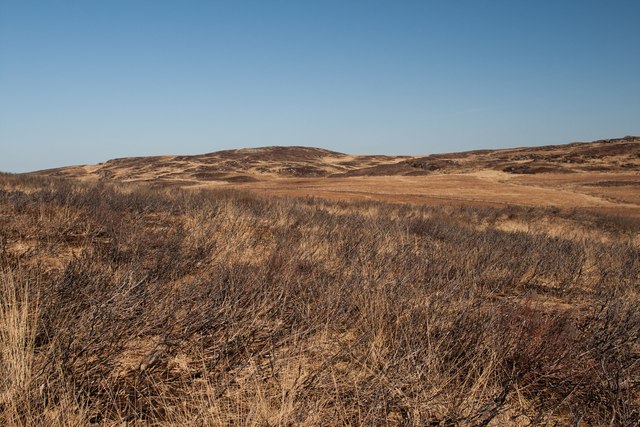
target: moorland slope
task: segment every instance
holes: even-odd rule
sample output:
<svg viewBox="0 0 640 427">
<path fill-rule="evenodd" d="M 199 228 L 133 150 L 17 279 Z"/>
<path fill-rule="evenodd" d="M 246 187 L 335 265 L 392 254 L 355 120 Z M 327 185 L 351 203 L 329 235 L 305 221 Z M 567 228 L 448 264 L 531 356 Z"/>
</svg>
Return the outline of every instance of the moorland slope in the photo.
<svg viewBox="0 0 640 427">
<path fill-rule="evenodd" d="M 432 205 L 499 206 L 515 205 L 532 207 L 553 206 L 564 209 L 587 208 L 610 214 L 640 216 L 640 137 L 627 136 L 623 138 L 550 146 L 474 151 L 424 156 L 385 156 L 349 155 L 317 148 L 301 147 L 271 147 L 222 151 L 203 155 L 146 157 L 115 159 L 97 165 L 66 167 L 37 172 L 49 176 L 69 177 L 89 181 L 132 182 L 149 182 L 156 186 L 176 186 L 198 188 L 220 187 L 244 189 L 268 195 L 310 196 L 343 200 L 371 200 Z"/>
</svg>

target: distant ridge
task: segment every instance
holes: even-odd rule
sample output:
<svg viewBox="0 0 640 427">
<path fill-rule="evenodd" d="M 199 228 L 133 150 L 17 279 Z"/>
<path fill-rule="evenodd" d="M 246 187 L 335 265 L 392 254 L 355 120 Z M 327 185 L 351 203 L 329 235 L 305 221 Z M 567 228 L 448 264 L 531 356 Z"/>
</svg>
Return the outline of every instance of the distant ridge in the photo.
<svg viewBox="0 0 640 427">
<path fill-rule="evenodd" d="M 559 145 L 490 150 L 477 150 L 465 152 L 422 156 L 351 155 L 321 148 L 298 146 L 276 146 L 218 151 L 199 155 L 181 155 L 117 158 L 96 165 L 64 167 L 33 172 L 37 174 L 96 180 L 107 180 L 127 182 L 160 182 L 179 185 L 191 185 L 211 181 L 238 183 L 287 178 L 329 178 L 367 176 L 408 176 L 474 172 L 480 170 L 498 171 L 513 174 L 569 173 L 595 171 L 640 171 L 640 136 L 627 136 L 622 138 L 600 140 L 587 143 L 581 142 Z"/>
</svg>

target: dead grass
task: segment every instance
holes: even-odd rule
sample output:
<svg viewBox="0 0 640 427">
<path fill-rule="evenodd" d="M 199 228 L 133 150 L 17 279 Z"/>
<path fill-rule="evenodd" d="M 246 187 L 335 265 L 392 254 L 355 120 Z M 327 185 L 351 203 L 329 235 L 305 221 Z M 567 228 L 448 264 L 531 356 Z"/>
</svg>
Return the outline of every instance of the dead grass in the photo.
<svg viewBox="0 0 640 427">
<path fill-rule="evenodd" d="M 638 221 L 629 217 L 613 217 L 583 210 L 525 207 L 438 207 L 313 199 L 269 199 L 237 191 L 204 191 L 73 183 L 61 179 L 0 175 L 0 262 L 3 273 L 0 318 L 3 372 L 0 417 L 4 425 L 462 425 L 634 425 L 640 421 L 640 319 Z M 574 232 L 563 235 L 554 228 L 560 225 Z M 534 224 L 530 230 L 503 224 Z"/>
<path fill-rule="evenodd" d="M 33 391 L 35 348 L 35 340 L 38 318 L 38 299 L 33 300 L 28 283 L 17 282 L 12 273 L 3 271 L 0 276 L 0 358 L 3 375 L 0 381 L 0 405 L 3 409 L 4 421 L 7 424 L 25 425 L 22 414 L 31 412 L 31 400 L 30 395 Z"/>
<path fill-rule="evenodd" d="M 269 147 L 225 151 L 193 156 L 164 156 L 115 159 L 97 165 L 60 168 L 41 172 L 48 175 L 78 178 L 88 182 L 103 181 L 111 182 L 146 183 L 156 187 L 224 188 L 247 189 L 263 195 L 320 197 L 332 200 L 374 200 L 392 203 L 408 203 L 430 205 L 507 207 L 513 205 L 539 207 L 586 208 L 605 214 L 640 217 L 640 194 L 634 186 L 620 184 L 637 182 L 637 175 L 640 168 L 640 137 L 629 136 L 624 138 L 553 146 L 471 151 L 418 157 L 362 155 L 348 155 L 311 147 Z"/>
</svg>

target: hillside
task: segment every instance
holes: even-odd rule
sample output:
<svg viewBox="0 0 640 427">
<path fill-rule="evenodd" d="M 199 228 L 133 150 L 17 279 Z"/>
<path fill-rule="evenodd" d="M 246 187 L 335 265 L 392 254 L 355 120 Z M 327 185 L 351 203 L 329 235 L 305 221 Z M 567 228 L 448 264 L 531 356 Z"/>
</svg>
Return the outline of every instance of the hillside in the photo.
<svg viewBox="0 0 640 427">
<path fill-rule="evenodd" d="M 63 167 L 39 172 L 48 175 L 123 181 L 146 181 L 150 180 L 186 184 L 213 181 L 242 182 L 294 177 L 327 177 L 421 175 L 476 172 L 480 170 L 500 171 L 513 174 L 565 173 L 588 172 L 640 172 L 640 137 L 629 137 L 623 138 L 562 145 L 493 150 L 480 150 L 457 153 L 414 156 L 349 155 L 319 148 L 305 147 L 266 147 L 250 149 L 227 150 L 199 155 L 185 155 L 123 158 L 110 160 L 97 165 L 89 166 Z"/>
<path fill-rule="evenodd" d="M 350 155 L 317 148 L 297 147 L 271 147 L 223 151 L 200 155 L 125 158 L 110 160 L 98 165 L 67 167 L 37 172 L 44 175 L 76 178 L 88 181 L 131 182 L 149 182 L 156 186 L 177 186 L 197 188 L 219 187 L 245 189 L 262 194 L 294 196 L 309 196 L 343 200 L 375 200 L 406 203 L 479 206 L 552 206 L 567 209 L 588 208 L 611 214 L 640 216 L 640 136 L 552 146 L 475 151 L 425 156 L 382 156 Z"/>
<path fill-rule="evenodd" d="M 48 175 L 105 180 L 126 181 L 156 181 L 180 184 L 191 184 L 214 181 L 225 182 L 248 182 L 287 177 L 324 177 L 345 173 L 363 168 L 370 168 L 400 161 L 405 157 L 379 156 L 353 156 L 319 148 L 303 147 L 275 147 L 229 150 L 199 155 L 185 155 L 123 158 L 110 160 L 94 166 L 65 167 L 40 172 Z"/>
<path fill-rule="evenodd" d="M 561 145 L 494 150 L 479 150 L 466 152 L 416 157 L 388 164 L 365 167 L 352 171 L 345 172 L 344 176 L 397 175 L 422 175 L 436 173 L 472 172 L 480 170 L 493 170 L 516 174 L 571 173 L 602 171 L 600 172 L 610 172 L 640 171 L 640 137 L 629 136 L 621 139 L 600 140 L 589 143 L 576 143 Z"/>
</svg>

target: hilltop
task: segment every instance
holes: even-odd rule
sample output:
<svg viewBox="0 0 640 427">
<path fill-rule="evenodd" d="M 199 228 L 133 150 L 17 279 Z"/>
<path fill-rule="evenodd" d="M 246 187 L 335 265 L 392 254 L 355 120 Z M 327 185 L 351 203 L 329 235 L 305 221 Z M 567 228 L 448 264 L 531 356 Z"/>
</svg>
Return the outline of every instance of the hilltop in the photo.
<svg viewBox="0 0 640 427">
<path fill-rule="evenodd" d="M 466 173 L 487 170 L 518 174 L 593 172 L 619 172 L 640 171 L 640 137 L 629 136 L 622 138 L 561 145 L 472 151 L 421 156 L 351 155 L 319 148 L 296 146 L 277 146 L 220 151 L 198 155 L 177 155 L 121 158 L 109 160 L 97 165 L 74 166 L 45 170 L 37 173 L 48 175 L 121 181 L 160 181 L 170 183 L 192 184 L 210 181 L 235 182 L 245 182 L 267 180 L 275 178 L 375 176 L 412 176 L 448 173 Z"/>
<path fill-rule="evenodd" d="M 249 182 L 276 178 L 299 177 L 324 177 L 342 174 L 357 170 L 395 163 L 408 157 L 382 156 L 354 156 L 319 148 L 295 146 L 274 146 L 268 147 L 227 150 L 198 155 L 186 155 L 135 157 L 113 159 L 97 165 L 87 166 L 64 167 L 39 172 L 49 175 L 106 180 L 127 181 L 158 181 L 181 184 L 191 184 L 210 181 L 231 182 Z"/>
</svg>

